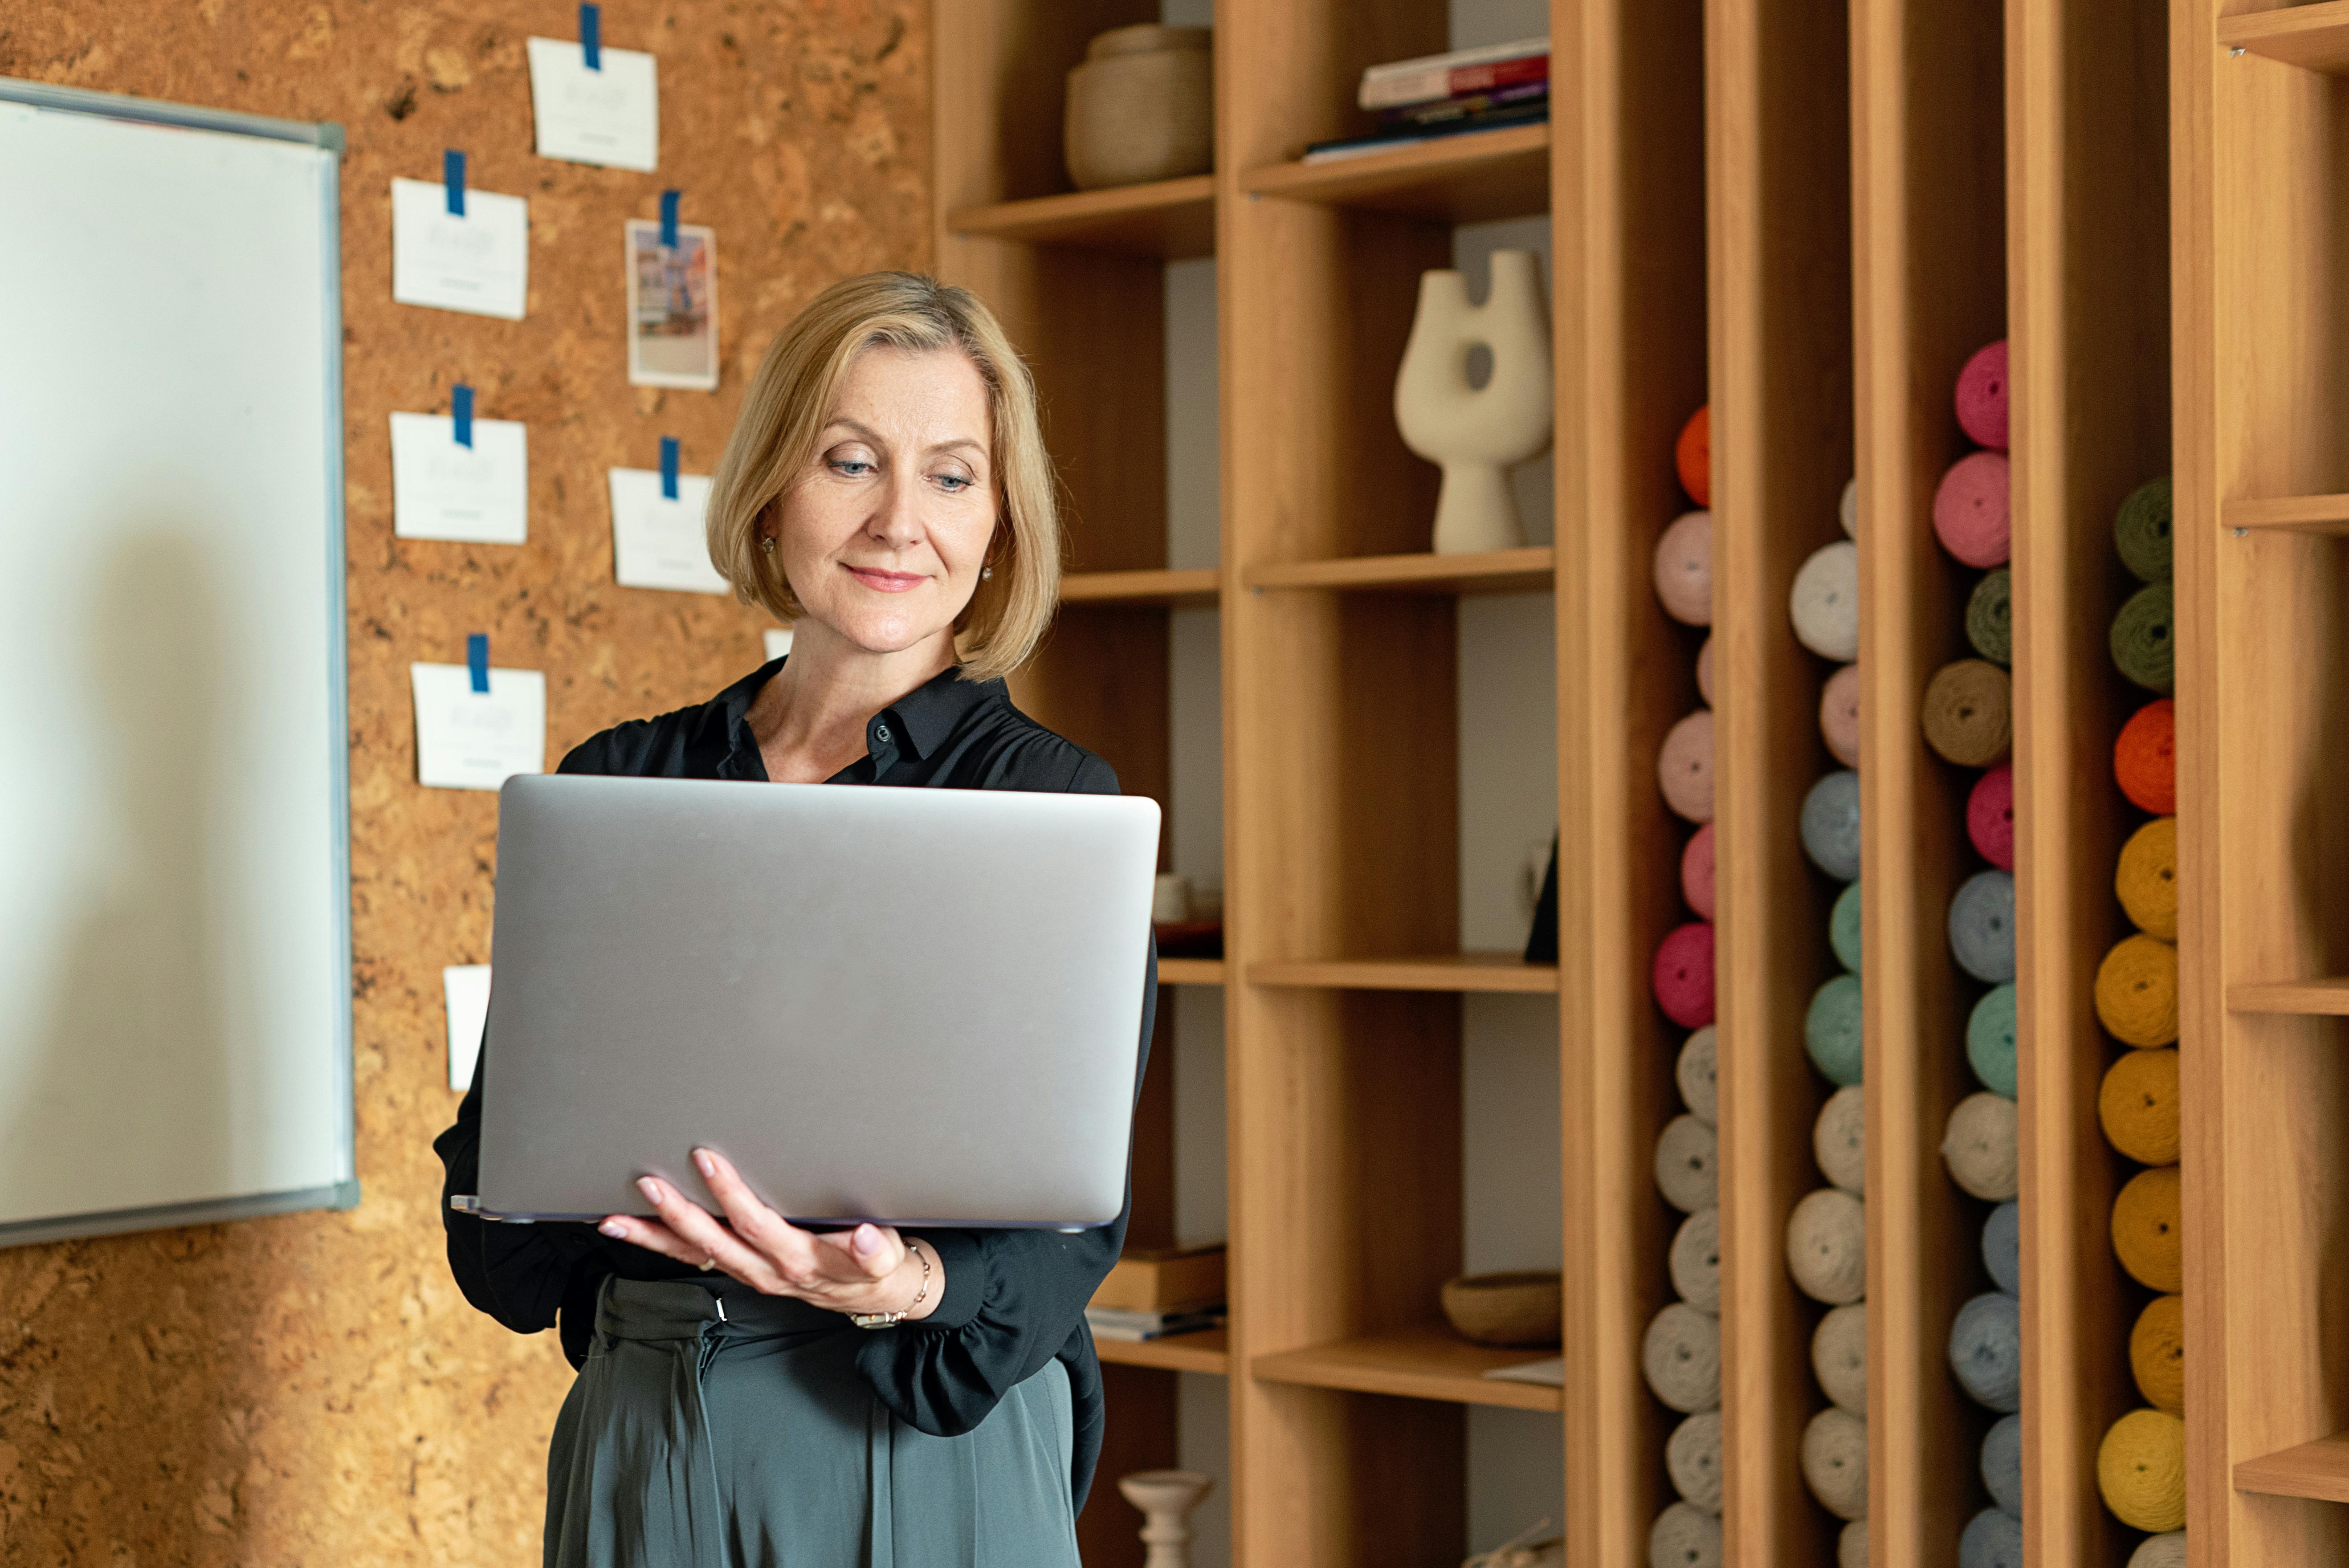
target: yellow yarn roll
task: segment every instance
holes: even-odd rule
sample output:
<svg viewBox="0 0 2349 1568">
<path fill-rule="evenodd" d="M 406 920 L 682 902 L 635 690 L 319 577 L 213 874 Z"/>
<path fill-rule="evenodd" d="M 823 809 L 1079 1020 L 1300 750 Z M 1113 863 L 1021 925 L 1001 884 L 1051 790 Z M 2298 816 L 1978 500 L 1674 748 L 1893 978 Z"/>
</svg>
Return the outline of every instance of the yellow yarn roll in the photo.
<svg viewBox="0 0 2349 1568">
<path fill-rule="evenodd" d="M 2183 1328 L 2182 1295 L 2164 1295 L 2152 1301 L 2139 1316 L 2129 1340 L 2129 1358 L 2136 1382 L 2149 1404 L 2173 1415 L 2183 1415 L 2185 1348 Z"/>
<path fill-rule="evenodd" d="M 2127 1044 L 2146 1048 L 2175 1043 L 2179 1035 L 2178 961 L 2175 947 L 2141 934 L 2127 938 L 2114 947 L 2100 966 L 2095 984 L 2095 1005 L 2100 1019 L 2112 1036 Z"/>
<path fill-rule="evenodd" d="M 2127 842 L 2119 858 L 2116 874 L 2116 893 L 2130 919 L 2147 934 L 2172 944 L 2178 940 L 2177 828 L 2175 817 L 2163 817 L 2145 824 Z"/>
<path fill-rule="evenodd" d="M 2181 1146 L 2178 1052 L 2174 1048 L 2130 1050 L 2118 1057 L 2106 1074 L 2099 1095 L 2099 1118 L 2108 1140 L 2118 1153 L 2147 1166 L 2169 1165 L 2179 1161 Z"/>
<path fill-rule="evenodd" d="M 2175 1166 L 2141 1171 L 2123 1187 L 2115 1202 L 2111 1221 L 2111 1238 L 2116 1253 L 2126 1270 L 2138 1282 L 2156 1291 L 2174 1294 L 2182 1290 L 2181 1192 L 2179 1171 Z"/>
<path fill-rule="evenodd" d="M 2185 1483 L 2186 1437 L 2183 1421 L 2175 1415 L 2153 1409 L 2137 1409 L 2124 1416 L 2106 1432 L 2097 1457 L 2098 1484 L 2108 1510 L 2124 1523 L 2138 1530 L 2158 1532 L 2181 1528 L 2186 1519 Z"/>
</svg>

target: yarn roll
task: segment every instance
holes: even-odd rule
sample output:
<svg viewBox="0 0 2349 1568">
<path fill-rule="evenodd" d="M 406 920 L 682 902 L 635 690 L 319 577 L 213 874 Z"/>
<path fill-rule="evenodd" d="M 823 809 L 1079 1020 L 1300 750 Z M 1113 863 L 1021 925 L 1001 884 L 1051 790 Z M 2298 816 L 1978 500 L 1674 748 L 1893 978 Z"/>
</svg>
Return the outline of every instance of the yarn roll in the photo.
<svg viewBox="0 0 2349 1568">
<path fill-rule="evenodd" d="M 1816 1068 L 1826 1078 L 1841 1087 L 1859 1084 L 1863 1079 L 1864 1054 L 1861 1017 L 1861 982 L 1847 973 L 1825 982 L 1815 994 L 1805 1020 L 1806 1047 Z"/>
<path fill-rule="evenodd" d="M 1710 506 L 1710 405 L 1701 406 L 1685 422 L 1675 441 L 1674 455 L 1676 471 L 1684 490 L 1700 508 Z"/>
<path fill-rule="evenodd" d="M 1720 1309 L 1720 1240 L 1718 1207 L 1706 1207 L 1691 1213 L 1677 1231 L 1667 1256 L 1673 1287 L 1688 1305 L 1717 1315 Z"/>
<path fill-rule="evenodd" d="M 2008 346 L 2003 339 L 1984 346 L 1968 358 L 1956 381 L 1953 398 L 1957 418 L 1966 435 L 1980 446 L 2003 450 L 2009 446 L 2009 400 Z"/>
<path fill-rule="evenodd" d="M 1983 1407 L 2001 1412 L 2019 1411 L 2022 1375 L 2019 1303 L 2015 1297 L 1995 1291 L 1975 1295 L 1959 1310 L 1950 1333 L 1948 1354 L 1953 1375 L 1970 1397 Z"/>
<path fill-rule="evenodd" d="M 2172 944 L 2178 940 L 2178 900 L 2177 880 L 2177 822 L 2174 817 L 2162 817 L 2141 826 L 2125 844 L 2117 863 L 2115 881 L 2116 894 L 2130 919 L 2147 934 Z"/>
<path fill-rule="evenodd" d="M 1712 520 L 1707 511 L 1693 511 L 1682 515 L 1667 527 L 1659 539 L 1653 556 L 1652 580 L 1658 597 L 1668 615 L 1685 625 L 1709 626 L 1713 617 L 1713 574 L 1711 560 Z"/>
<path fill-rule="evenodd" d="M 1839 1408 L 1831 1407 L 1812 1417 L 1803 1438 L 1801 1462 L 1806 1481 L 1820 1504 L 1840 1519 L 1857 1520 L 1866 1518 L 1868 1499 L 1867 1431 L 1864 1420 Z"/>
<path fill-rule="evenodd" d="M 1831 947 L 1837 960 L 1855 975 L 1861 971 L 1862 941 L 1860 882 L 1855 880 L 1838 895 L 1831 912 L 1829 935 Z"/>
<path fill-rule="evenodd" d="M 2099 1019 L 2115 1038 L 2136 1047 L 2157 1047 L 2176 1042 L 2179 1034 L 2178 958 L 2175 947 L 2147 935 L 2134 934 L 2116 944 L 2099 966 L 2094 987 L 2094 1001 Z"/>
<path fill-rule="evenodd" d="M 1941 1153 L 1953 1181 L 1971 1195 L 1996 1203 L 2015 1198 L 2019 1189 L 2016 1105 L 2013 1101 L 1985 1091 L 1968 1096 L 1953 1109 L 1947 1121 Z"/>
<path fill-rule="evenodd" d="M 2122 501 L 2116 520 L 2115 541 L 2116 551 L 2125 566 L 2142 582 L 2148 583 L 2171 582 L 2173 552 L 2172 531 L 2174 504 L 2172 480 L 2164 476 L 2146 482 Z"/>
<path fill-rule="evenodd" d="M 2112 624 L 2109 641 L 2112 656 L 2122 675 L 2141 687 L 2168 695 L 2174 688 L 2175 625 L 2172 590 L 2168 583 L 2153 583 L 2140 589 L 2125 603 Z"/>
<path fill-rule="evenodd" d="M 2150 1302 L 2137 1318 L 2129 1339 L 2129 1358 L 2134 1379 L 2148 1405 L 2182 1418 L 2185 1388 L 2185 1346 L 2182 1295 L 2164 1294 Z"/>
<path fill-rule="evenodd" d="M 2097 1480 L 2107 1508 L 2125 1524 L 2151 1532 L 2180 1529 L 2186 1519 L 2185 1481 L 2186 1441 L 2184 1423 L 2178 1417 L 2154 1409 L 2138 1409 L 2122 1416 L 2106 1434 L 2097 1454 Z"/>
<path fill-rule="evenodd" d="M 2182 1141 L 2178 1052 L 2174 1048 L 2150 1048 L 2127 1050 L 2108 1068 L 2099 1090 L 2098 1117 L 2108 1141 L 2118 1153 L 2143 1165 L 2160 1166 L 2179 1161 Z"/>
<path fill-rule="evenodd" d="M 2019 1227 L 2019 1203 L 2011 1200 L 1995 1207 L 1983 1226 L 1981 1249 L 1986 1270 L 1998 1288 L 2013 1296 L 2020 1295 Z"/>
<path fill-rule="evenodd" d="M 1672 1119 L 1660 1135 L 1654 1155 L 1654 1174 L 1660 1192 L 1675 1208 L 1688 1214 L 1717 1204 L 1717 1140 L 1713 1128 L 1685 1112 Z"/>
<path fill-rule="evenodd" d="M 1969 1522 L 1961 1536 L 1959 1555 L 1960 1568 L 2025 1568 L 2021 1522 L 1995 1507 L 1981 1511 Z"/>
<path fill-rule="evenodd" d="M 1723 1529 L 1720 1521 L 1686 1502 L 1676 1502 L 1664 1509 L 1653 1522 L 1649 1540 L 1649 1568 L 1719 1568 L 1723 1561 Z"/>
<path fill-rule="evenodd" d="M 1713 639 L 1709 634 L 1699 649 L 1695 668 L 1695 675 L 1702 700 L 1709 707 L 1713 705 Z"/>
<path fill-rule="evenodd" d="M 1665 802 L 1674 813 L 1693 823 L 1711 822 L 1714 808 L 1714 739 L 1712 710 L 1701 707 L 1680 719 L 1666 735 L 1657 760 L 1659 781 Z"/>
<path fill-rule="evenodd" d="M 2023 1426 L 2019 1413 L 2003 1416 L 1985 1435 L 1980 1452 L 1980 1470 L 1985 1486 L 1999 1509 L 2019 1521 L 2022 1517 L 2023 1495 L 2022 1468 Z"/>
<path fill-rule="evenodd" d="M 1926 739 L 1936 752 L 1957 766 L 1985 769 L 2006 757 L 2012 742 L 2012 692 L 2007 671 L 1981 659 L 1964 659 L 1945 665 L 1930 680 L 1920 712 Z"/>
<path fill-rule="evenodd" d="M 2004 667 L 2012 665 L 2012 583 L 2010 568 L 2001 567 L 1983 575 L 1969 596 L 1965 615 L 1965 630 L 1970 644 L 1986 660 Z"/>
<path fill-rule="evenodd" d="M 2011 553 L 2011 470 L 2008 458 L 2000 451 L 1978 451 L 1961 458 L 1944 473 L 1931 504 L 1935 534 L 1949 555 L 1969 567 L 1990 568 L 2004 564 Z"/>
<path fill-rule="evenodd" d="M 1858 493 L 1856 476 L 1847 480 L 1839 497 L 1837 510 L 1839 524 L 1847 537 L 1856 541 L 1858 526 Z"/>
<path fill-rule="evenodd" d="M 1717 1125 L 1717 1078 L 1716 1037 L 1714 1027 L 1709 1025 L 1694 1031 L 1685 1041 L 1678 1056 L 1675 1069 L 1675 1082 L 1689 1112 L 1709 1126 Z"/>
<path fill-rule="evenodd" d="M 1790 614 L 1798 640 L 1814 653 L 1842 664 L 1856 658 L 1858 649 L 1858 583 L 1857 545 L 1847 539 L 1823 547 L 1809 557 L 1796 573 L 1790 593 Z"/>
<path fill-rule="evenodd" d="M 2151 1289 L 2169 1295 L 2183 1292 L 2181 1187 L 2178 1168 L 2172 1166 L 2142 1171 L 2129 1181 L 2116 1198 L 2111 1219 L 2111 1237 L 2116 1254 L 2129 1275 Z"/>
<path fill-rule="evenodd" d="M 2015 979 L 2014 885 L 2011 872 L 1988 869 L 1969 878 L 1952 897 L 1948 914 L 1948 935 L 1952 954 L 1959 965 L 1976 979 L 1996 986 Z"/>
<path fill-rule="evenodd" d="M 1838 1306 L 1861 1300 L 1866 1285 L 1865 1207 L 1861 1200 L 1839 1189 L 1829 1187 L 1813 1191 L 1798 1202 L 1789 1217 L 1785 1239 L 1790 1275 L 1806 1295 L 1826 1305 Z"/>
<path fill-rule="evenodd" d="M 1800 831 L 1806 852 L 1819 869 L 1837 881 L 1848 882 L 1857 877 L 1860 868 L 1860 794 L 1857 772 L 1843 769 L 1820 778 L 1806 794 L 1800 815 Z"/>
<path fill-rule="evenodd" d="M 1702 1411 L 1686 1418 L 1675 1429 L 1666 1444 L 1667 1472 L 1683 1501 L 1718 1518 L 1723 1509 L 1723 1424 L 1719 1411 Z"/>
<path fill-rule="evenodd" d="M 1868 1528 L 1864 1521 L 1847 1522 L 1837 1535 L 1837 1568 L 1868 1568 Z"/>
<path fill-rule="evenodd" d="M 1714 928 L 1707 922 L 1688 922 L 1667 934 L 1659 947 L 1651 970 L 1651 984 L 1659 1006 L 1670 1018 L 1684 1027 L 1698 1028 L 1714 1021 Z"/>
<path fill-rule="evenodd" d="M 1720 1394 L 1720 1336 L 1717 1319 L 1680 1302 L 1665 1306 L 1651 1323 L 1643 1341 L 1642 1364 L 1646 1379 L 1656 1397 L 1670 1408 L 1687 1414 L 1718 1408 Z"/>
<path fill-rule="evenodd" d="M 1866 1415 L 1867 1393 L 1866 1314 L 1864 1305 L 1857 1303 L 1837 1306 L 1823 1315 L 1814 1334 L 1811 1346 L 1812 1367 L 1820 1388 L 1836 1406 L 1862 1418 Z"/>
<path fill-rule="evenodd" d="M 1967 808 L 1967 827 L 1970 841 L 1983 859 L 1998 869 L 2012 872 L 2014 868 L 2014 820 L 2013 769 L 2011 763 L 2002 763 L 1983 773 L 1970 791 Z"/>
<path fill-rule="evenodd" d="M 2170 698 L 2159 698 L 2144 706 L 2126 723 L 2115 745 L 2116 779 L 2124 794 L 2140 809 L 2158 817 L 2176 814 L 2175 707 Z"/>
<path fill-rule="evenodd" d="M 1684 847 L 1680 866 L 1681 885 L 1685 902 L 1693 912 L 1705 921 L 1712 921 L 1715 913 L 1715 845 L 1714 824 L 1708 822 L 1701 826 Z"/>
<path fill-rule="evenodd" d="M 1966 1036 L 1968 1061 L 1980 1083 L 1989 1091 L 2012 1100 L 2017 1094 L 2017 994 L 2013 983 L 1998 986 L 1982 996 L 1971 1013 Z"/>
<path fill-rule="evenodd" d="M 2141 1541 L 2128 1560 L 2126 1568 L 2188 1568 L 2187 1534 L 2182 1529 L 2149 1536 Z"/>
<path fill-rule="evenodd" d="M 1831 755 L 1845 767 L 1857 768 L 1860 761 L 1860 681 L 1857 664 L 1846 664 L 1830 676 L 1822 689 L 1819 720 L 1823 739 Z"/>
<path fill-rule="evenodd" d="M 1865 1091 L 1856 1086 L 1839 1088 L 1822 1108 L 1814 1126 L 1815 1160 L 1832 1185 L 1857 1195 L 1865 1195 Z"/>
</svg>

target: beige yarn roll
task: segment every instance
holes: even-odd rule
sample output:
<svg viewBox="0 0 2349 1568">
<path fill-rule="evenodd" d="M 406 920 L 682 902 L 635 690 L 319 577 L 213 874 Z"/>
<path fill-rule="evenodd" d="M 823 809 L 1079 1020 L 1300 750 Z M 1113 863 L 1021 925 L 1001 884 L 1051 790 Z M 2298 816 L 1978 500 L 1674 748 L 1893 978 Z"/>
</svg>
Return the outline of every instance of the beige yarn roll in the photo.
<svg viewBox="0 0 2349 1568">
<path fill-rule="evenodd" d="M 1718 1207 L 1707 1207 L 1692 1213 L 1677 1231 L 1667 1257 L 1672 1284 L 1683 1301 L 1703 1312 L 1718 1315 L 1720 1308 L 1720 1241 Z"/>
<path fill-rule="evenodd" d="M 1860 1085 L 1845 1086 L 1827 1099 L 1814 1125 L 1814 1153 L 1822 1173 L 1837 1187 L 1857 1195 L 1865 1195 L 1865 1096 Z"/>
<path fill-rule="evenodd" d="M 1814 1415 L 1804 1434 L 1801 1460 L 1804 1476 L 1816 1500 L 1832 1513 L 1845 1520 L 1863 1520 L 1868 1514 L 1868 1449 L 1866 1422 L 1840 1408 L 1831 1408 Z"/>
<path fill-rule="evenodd" d="M 1708 1126 L 1717 1126 L 1717 1053 L 1715 1026 L 1708 1024 L 1691 1034 L 1682 1048 L 1676 1065 L 1676 1085 L 1690 1112 Z"/>
<path fill-rule="evenodd" d="M 1834 1306 L 1859 1301 L 1866 1288 L 1866 1220 L 1863 1201 L 1832 1186 L 1814 1191 L 1798 1202 L 1788 1220 L 1786 1240 L 1787 1267 L 1797 1286 L 1813 1298 Z"/>
<path fill-rule="evenodd" d="M 1868 1568 L 1868 1530 L 1865 1521 L 1856 1521 L 1845 1524 L 1838 1537 L 1837 1568 Z"/>
<path fill-rule="evenodd" d="M 1683 1501 L 1669 1505 L 1652 1523 L 1649 1542 L 1649 1568 L 1719 1568 L 1723 1561 L 1723 1532 L 1720 1521 Z"/>
<path fill-rule="evenodd" d="M 2127 1562 L 2127 1568 L 2187 1568 L 2188 1560 L 2186 1531 L 2178 1530 L 2150 1536 L 2140 1542 Z"/>
<path fill-rule="evenodd" d="M 1835 1405 L 1857 1416 L 1866 1416 L 1867 1398 L 1866 1309 L 1864 1304 L 1856 1303 L 1834 1308 L 1823 1316 L 1814 1334 L 1811 1348 L 1812 1367 L 1820 1388 Z"/>
<path fill-rule="evenodd" d="M 1642 1362 L 1647 1381 L 1658 1398 L 1669 1408 L 1688 1414 L 1717 1408 L 1720 1397 L 1720 1336 L 1717 1319 L 1679 1302 L 1664 1307 L 1651 1324 L 1644 1338 Z"/>
<path fill-rule="evenodd" d="M 1667 1441 L 1666 1457 L 1668 1474 L 1683 1501 L 1711 1515 L 1719 1516 L 1723 1507 L 1723 1422 L 1718 1409 L 1693 1414 L 1682 1422 Z"/>
<path fill-rule="evenodd" d="M 1654 1159 L 1654 1174 L 1660 1191 L 1673 1207 L 1687 1214 L 1717 1204 L 1717 1141 L 1714 1130 L 1691 1114 L 1682 1114 L 1669 1123 L 1658 1140 Z"/>
<path fill-rule="evenodd" d="M 1954 1181 L 1971 1195 L 1994 1202 L 2002 1202 L 2016 1197 L 2019 1188 L 2016 1108 L 2014 1102 L 1983 1090 L 1968 1097 L 1951 1111 L 1940 1152 Z"/>
</svg>

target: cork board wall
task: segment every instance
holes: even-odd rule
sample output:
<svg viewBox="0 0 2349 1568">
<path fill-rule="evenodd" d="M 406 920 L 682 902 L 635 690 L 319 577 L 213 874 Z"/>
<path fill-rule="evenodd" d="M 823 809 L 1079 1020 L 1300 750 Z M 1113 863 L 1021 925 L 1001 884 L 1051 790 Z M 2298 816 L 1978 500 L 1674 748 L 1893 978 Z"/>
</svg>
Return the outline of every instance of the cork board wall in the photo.
<svg viewBox="0 0 2349 1568">
<path fill-rule="evenodd" d="M 928 266 L 927 8 L 920 0 L 605 0 L 604 42 L 659 57 L 661 170 L 644 175 L 535 158 L 523 40 L 576 36 L 569 0 L 13 0 L 0 14 L 0 75 L 344 126 L 343 242 L 358 1210 L 0 1252 L 0 1563 L 82 1565 L 518 1563 L 537 1560 L 546 1438 L 571 1375 L 550 1335 L 513 1336 L 464 1304 L 443 1263 L 432 1138 L 450 1119 L 440 969 L 488 959 L 495 797 L 416 785 L 408 665 L 462 661 L 467 634 L 487 632 L 495 664 L 547 673 L 550 760 L 601 727 L 701 700 L 758 664 L 763 617 L 728 600 L 615 586 L 604 470 L 657 466 L 659 437 L 678 437 L 687 471 L 710 470 L 760 353 L 799 306 L 832 280 L 880 266 Z M 531 237 L 529 315 L 518 324 L 391 304 L 389 181 L 438 178 L 443 148 L 465 150 L 472 188 L 528 198 Z M 476 387 L 479 416 L 529 424 L 530 541 L 517 548 L 394 540 L 388 413 L 444 410 L 456 381 Z M 717 394 L 626 385 L 621 222 L 657 216 L 659 191 L 682 190 L 684 220 L 717 230 L 723 371 Z"/>
</svg>

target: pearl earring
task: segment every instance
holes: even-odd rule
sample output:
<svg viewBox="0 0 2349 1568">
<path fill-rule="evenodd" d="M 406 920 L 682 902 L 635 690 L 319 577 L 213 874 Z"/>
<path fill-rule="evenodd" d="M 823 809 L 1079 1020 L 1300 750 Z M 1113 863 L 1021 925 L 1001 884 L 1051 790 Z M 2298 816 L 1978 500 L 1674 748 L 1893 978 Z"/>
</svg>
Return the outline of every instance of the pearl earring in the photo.
<svg viewBox="0 0 2349 1568">
<path fill-rule="evenodd" d="M 991 567 L 983 567 L 981 574 L 982 580 L 990 580 L 992 576 L 992 571 Z"/>
<path fill-rule="evenodd" d="M 771 556 L 776 552 L 776 540 L 771 536 L 766 536 L 761 539 L 761 548 L 764 553 Z"/>
</svg>

